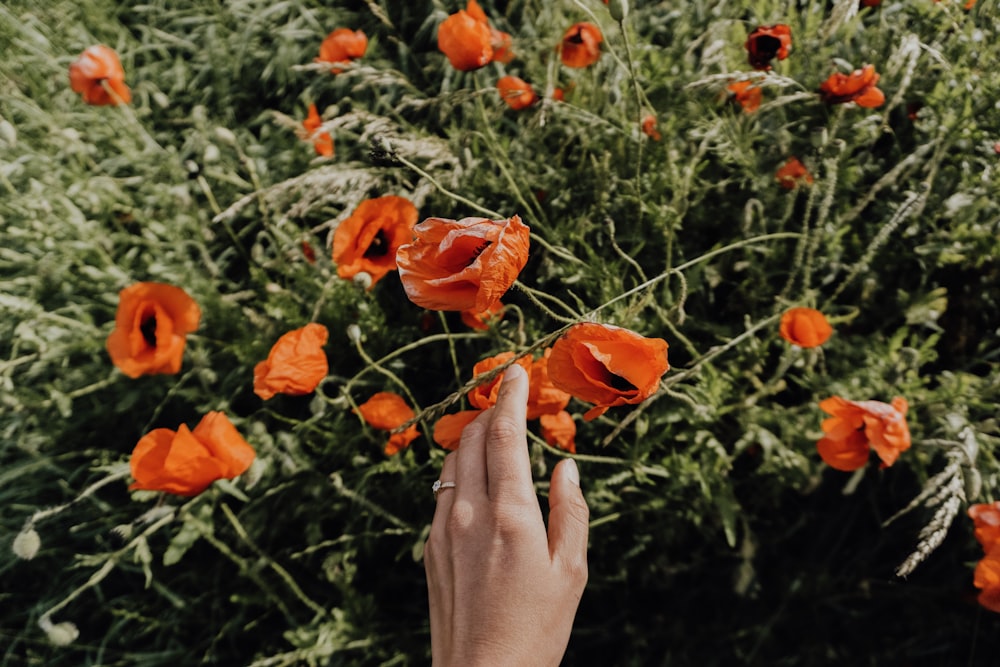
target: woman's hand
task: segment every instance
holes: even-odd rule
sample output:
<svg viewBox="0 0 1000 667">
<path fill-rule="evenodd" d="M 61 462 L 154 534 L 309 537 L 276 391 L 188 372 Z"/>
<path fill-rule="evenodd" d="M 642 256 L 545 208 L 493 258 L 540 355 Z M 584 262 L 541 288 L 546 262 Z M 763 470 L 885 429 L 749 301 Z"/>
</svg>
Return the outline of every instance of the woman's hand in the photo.
<svg viewBox="0 0 1000 667">
<path fill-rule="evenodd" d="M 558 665 L 565 650 L 578 604 L 587 580 L 587 548 L 589 512 L 579 486 L 579 474 L 573 459 L 562 460 L 551 474 L 549 526 L 547 532 L 532 482 L 526 438 L 527 373 L 515 364 L 506 371 L 496 404 L 465 427 L 459 449 L 446 457 L 439 479 L 456 485 L 439 490 L 436 509 L 424 556 L 429 590 L 433 664 L 438 667 L 460 666 L 520 667 Z"/>
</svg>

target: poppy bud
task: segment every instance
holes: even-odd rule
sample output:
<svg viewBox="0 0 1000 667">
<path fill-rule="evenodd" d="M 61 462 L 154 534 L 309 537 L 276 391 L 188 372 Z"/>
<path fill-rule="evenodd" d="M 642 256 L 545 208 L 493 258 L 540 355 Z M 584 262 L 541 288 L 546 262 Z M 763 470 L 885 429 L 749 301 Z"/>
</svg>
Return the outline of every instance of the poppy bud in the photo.
<svg viewBox="0 0 1000 667">
<path fill-rule="evenodd" d="M 67 646 L 75 641 L 79 635 L 79 631 L 76 625 L 70 622 L 64 622 L 57 624 L 53 624 L 48 617 L 42 617 L 39 621 L 40 628 L 46 633 L 47 637 L 52 644 L 56 646 Z"/>
<path fill-rule="evenodd" d="M 609 0 L 608 5 L 609 13 L 614 20 L 621 22 L 627 17 L 629 11 L 628 0 Z"/>
<path fill-rule="evenodd" d="M 12 546 L 12 550 L 15 555 L 24 560 L 31 560 L 37 553 L 40 547 L 40 536 L 33 528 L 27 527 L 18 534 L 13 541 Z"/>
<path fill-rule="evenodd" d="M 356 324 L 351 324 L 347 327 L 346 331 L 348 339 L 353 343 L 356 344 L 360 343 L 363 339 L 361 328 Z"/>
<path fill-rule="evenodd" d="M 354 275 L 352 279 L 354 284 L 365 290 L 369 289 L 373 283 L 371 274 L 361 271 Z"/>
<path fill-rule="evenodd" d="M 236 135 L 232 131 L 227 128 L 219 126 L 214 129 L 214 133 L 217 139 L 224 143 L 235 146 L 238 142 Z"/>
<path fill-rule="evenodd" d="M 203 161 L 206 163 L 214 163 L 218 161 L 221 155 L 218 147 L 213 144 L 208 144 L 205 149 L 203 155 Z"/>
</svg>

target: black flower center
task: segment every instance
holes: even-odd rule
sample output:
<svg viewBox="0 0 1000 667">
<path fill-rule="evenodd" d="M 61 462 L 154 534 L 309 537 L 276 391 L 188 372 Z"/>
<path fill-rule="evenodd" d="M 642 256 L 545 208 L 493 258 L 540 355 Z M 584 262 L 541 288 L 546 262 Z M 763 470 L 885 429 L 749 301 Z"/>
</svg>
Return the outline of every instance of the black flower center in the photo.
<svg viewBox="0 0 1000 667">
<path fill-rule="evenodd" d="M 487 240 L 477 247 L 475 249 L 466 266 L 470 266 L 493 242 Z"/>
<path fill-rule="evenodd" d="M 386 236 L 385 231 L 380 229 L 375 236 L 363 255 L 364 258 L 381 257 L 385 256 L 389 250 L 389 241 Z"/>
<path fill-rule="evenodd" d="M 775 37 L 767 35 L 762 35 L 756 39 L 755 46 L 759 55 L 768 59 L 774 58 L 781 46 L 781 40 Z"/>
<path fill-rule="evenodd" d="M 622 392 L 627 392 L 636 391 L 637 387 L 630 382 L 625 378 L 619 375 L 609 372 L 609 380 L 608 384 L 617 391 Z"/>
<path fill-rule="evenodd" d="M 142 321 L 139 328 L 142 335 L 147 344 L 151 347 L 156 347 L 156 329 L 157 323 L 155 315 L 152 315 Z"/>
</svg>

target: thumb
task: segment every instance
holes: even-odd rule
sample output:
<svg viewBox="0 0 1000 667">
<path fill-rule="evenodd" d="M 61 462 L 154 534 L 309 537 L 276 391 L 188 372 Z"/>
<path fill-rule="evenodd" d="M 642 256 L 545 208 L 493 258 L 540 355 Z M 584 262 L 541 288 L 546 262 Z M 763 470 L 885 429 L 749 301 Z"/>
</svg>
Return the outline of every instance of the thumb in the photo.
<svg viewBox="0 0 1000 667">
<path fill-rule="evenodd" d="M 568 567 L 586 572 L 586 565 L 589 524 L 589 510 L 579 485 L 579 473 L 576 463 L 573 459 L 563 459 L 553 470 L 550 486 L 549 501 L 550 510 L 549 515 L 548 540 L 550 558 L 554 561 L 558 560 Z"/>
</svg>

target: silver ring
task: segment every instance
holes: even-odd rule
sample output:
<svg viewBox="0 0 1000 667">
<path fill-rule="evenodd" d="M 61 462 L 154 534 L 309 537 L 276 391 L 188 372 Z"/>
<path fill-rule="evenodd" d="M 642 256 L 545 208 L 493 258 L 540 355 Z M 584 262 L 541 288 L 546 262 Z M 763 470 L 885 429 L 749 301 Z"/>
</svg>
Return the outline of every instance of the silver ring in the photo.
<svg viewBox="0 0 1000 667">
<path fill-rule="evenodd" d="M 433 483 L 432 488 L 433 495 L 436 501 L 439 493 L 439 492 L 445 489 L 454 488 L 456 487 L 456 483 L 452 481 L 442 481 L 439 479 Z"/>
</svg>

